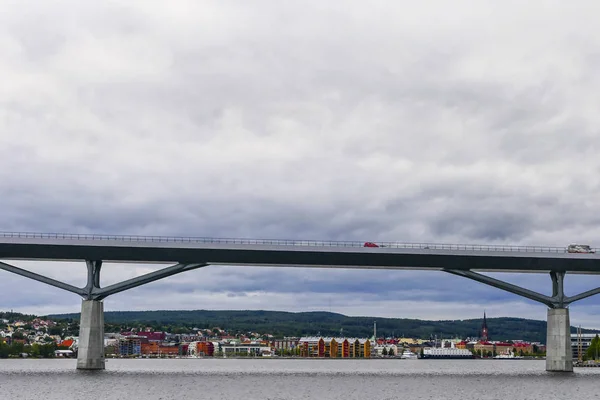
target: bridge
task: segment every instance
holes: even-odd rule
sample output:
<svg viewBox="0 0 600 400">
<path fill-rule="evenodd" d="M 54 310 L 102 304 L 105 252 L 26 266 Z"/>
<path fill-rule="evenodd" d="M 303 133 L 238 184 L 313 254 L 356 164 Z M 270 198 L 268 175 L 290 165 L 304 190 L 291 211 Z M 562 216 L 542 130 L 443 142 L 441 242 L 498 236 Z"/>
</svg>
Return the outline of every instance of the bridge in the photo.
<svg viewBox="0 0 600 400">
<path fill-rule="evenodd" d="M 82 297 L 77 369 L 104 369 L 104 322 L 103 299 L 111 295 L 177 274 L 212 265 L 379 269 L 397 270 L 408 269 L 437 270 L 470 279 L 547 305 L 547 346 L 546 371 L 573 372 L 568 304 L 600 293 L 600 287 L 568 297 L 564 292 L 565 273 L 600 274 L 600 254 L 567 253 L 563 247 L 475 245 L 418 243 L 377 242 L 378 247 L 365 247 L 363 242 L 337 241 L 267 240 L 170 237 L 24 233 L 0 233 L 0 260 L 12 260 L 85 261 L 87 268 L 87 285 L 78 287 L 26 270 L 5 262 L 0 262 L 0 269 L 74 293 Z M 160 270 L 104 287 L 100 283 L 100 273 L 103 262 L 151 263 L 172 264 Z M 486 275 L 481 272 L 520 272 L 549 273 L 553 295 L 548 296 Z"/>
</svg>

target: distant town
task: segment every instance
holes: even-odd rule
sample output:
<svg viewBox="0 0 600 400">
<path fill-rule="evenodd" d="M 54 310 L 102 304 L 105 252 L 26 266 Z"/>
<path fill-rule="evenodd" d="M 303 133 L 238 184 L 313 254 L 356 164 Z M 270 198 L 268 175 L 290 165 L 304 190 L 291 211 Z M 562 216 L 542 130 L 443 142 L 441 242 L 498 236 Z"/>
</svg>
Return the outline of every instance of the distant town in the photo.
<svg viewBox="0 0 600 400">
<path fill-rule="evenodd" d="M 175 329 L 176 332 L 158 331 L 149 326 L 130 328 L 113 332 L 105 332 L 105 353 L 108 358 L 141 358 L 261 357 L 344 358 L 396 358 L 400 359 L 435 358 L 510 358 L 514 359 L 544 357 L 546 349 L 544 343 L 527 341 L 518 339 L 498 341 L 492 340 L 485 313 L 477 337 L 452 338 L 430 337 L 382 337 L 377 334 L 377 325 L 373 322 L 373 334 L 369 337 L 322 336 L 318 335 L 290 337 L 278 337 L 268 332 L 228 332 L 226 327 Z M 73 320 L 57 320 L 14 313 L 0 313 L 0 358 L 21 357 L 76 357 L 78 344 L 78 322 Z M 587 344 L 583 346 L 574 342 L 574 352 L 587 351 L 595 334 L 588 334 Z"/>
</svg>

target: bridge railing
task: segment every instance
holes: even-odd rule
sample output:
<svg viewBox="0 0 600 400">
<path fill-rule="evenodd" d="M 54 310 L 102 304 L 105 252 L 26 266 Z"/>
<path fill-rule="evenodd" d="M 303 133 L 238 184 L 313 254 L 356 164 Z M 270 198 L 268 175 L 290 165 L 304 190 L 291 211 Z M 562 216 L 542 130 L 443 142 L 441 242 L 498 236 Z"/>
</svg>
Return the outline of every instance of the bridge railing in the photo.
<svg viewBox="0 0 600 400">
<path fill-rule="evenodd" d="M 224 238 L 194 237 L 157 236 L 125 235 L 81 234 L 51 233 L 13 232 L 0 232 L 0 238 L 51 239 L 98 241 L 147 242 L 201 243 L 255 245 L 297 246 L 314 247 L 364 247 L 366 242 L 358 241 L 329 241 L 307 240 L 258 239 Z M 549 253 L 566 253 L 566 247 L 528 246 L 494 245 L 458 244 L 423 243 L 382 242 L 378 241 L 373 243 L 382 248 L 413 249 L 483 251 Z"/>
</svg>

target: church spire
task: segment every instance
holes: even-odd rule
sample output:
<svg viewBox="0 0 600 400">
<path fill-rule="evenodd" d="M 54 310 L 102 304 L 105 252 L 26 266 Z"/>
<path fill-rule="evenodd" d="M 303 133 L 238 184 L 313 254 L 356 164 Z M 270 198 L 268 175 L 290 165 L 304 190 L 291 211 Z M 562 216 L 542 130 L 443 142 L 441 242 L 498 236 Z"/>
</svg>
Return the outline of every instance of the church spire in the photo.
<svg viewBox="0 0 600 400">
<path fill-rule="evenodd" d="M 481 331 L 481 339 L 484 341 L 488 341 L 489 337 L 487 324 L 486 313 L 484 309 L 484 314 L 482 326 Z"/>
</svg>

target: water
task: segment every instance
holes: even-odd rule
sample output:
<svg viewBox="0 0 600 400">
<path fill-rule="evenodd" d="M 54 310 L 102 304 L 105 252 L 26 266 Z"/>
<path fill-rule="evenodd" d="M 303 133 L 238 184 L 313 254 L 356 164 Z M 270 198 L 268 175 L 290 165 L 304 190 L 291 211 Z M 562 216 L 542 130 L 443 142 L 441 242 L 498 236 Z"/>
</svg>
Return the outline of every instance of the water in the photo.
<svg viewBox="0 0 600 400">
<path fill-rule="evenodd" d="M 75 371 L 75 360 L 0 360 L 0 400 L 22 399 L 49 400 L 79 399 L 94 400 L 133 399 L 200 399 L 204 400 L 219 399 L 342 399 L 346 400 L 385 399 L 443 399 L 447 400 L 512 399 L 589 399 L 600 398 L 597 387 L 600 368 L 578 368 L 574 374 L 548 373 L 544 371 L 545 361 L 509 360 L 297 360 L 275 359 L 260 360 L 218 359 L 186 359 L 164 360 L 156 359 L 108 360 L 106 371 Z"/>
</svg>

